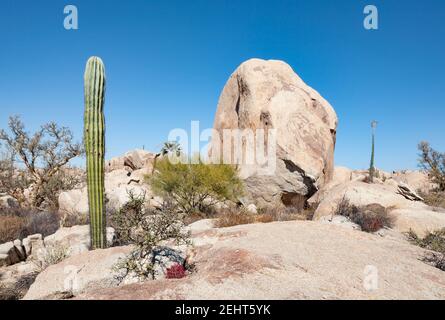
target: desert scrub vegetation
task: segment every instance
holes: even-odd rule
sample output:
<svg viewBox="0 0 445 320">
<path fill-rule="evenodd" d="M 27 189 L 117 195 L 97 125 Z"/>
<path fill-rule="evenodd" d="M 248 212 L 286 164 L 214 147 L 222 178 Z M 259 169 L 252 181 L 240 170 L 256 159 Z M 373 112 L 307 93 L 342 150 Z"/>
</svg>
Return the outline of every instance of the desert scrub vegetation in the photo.
<svg viewBox="0 0 445 320">
<path fill-rule="evenodd" d="M 183 221 L 184 215 L 173 202 L 167 200 L 162 204 L 161 208 L 151 208 L 146 205 L 146 198 L 144 194 L 140 195 L 136 195 L 130 191 L 129 196 L 129 201 L 119 210 L 111 216 L 112 225 L 115 229 L 117 239 L 120 244 L 133 244 L 134 248 L 128 256 L 120 260 L 114 268 L 118 273 L 117 279 L 122 282 L 127 276 L 136 277 L 140 280 L 150 279 L 155 279 L 157 272 L 157 266 L 162 265 L 163 257 L 171 257 L 175 255 L 175 251 L 166 247 L 165 242 L 168 241 L 178 245 L 191 245 L 190 232 L 185 230 Z"/>
<path fill-rule="evenodd" d="M 427 174 L 430 182 L 437 187 L 435 187 L 427 193 L 422 193 L 421 195 L 424 199 L 426 204 L 434 207 L 438 207 L 445 208 L 445 153 L 438 152 L 432 148 L 428 142 L 423 141 L 418 145 L 419 155 L 419 165 L 422 170 Z"/>
<path fill-rule="evenodd" d="M 45 236 L 55 233 L 60 225 L 60 220 L 58 214 L 51 212 L 46 212 L 30 209 L 25 209 L 18 207 L 12 208 L 0 208 L 0 243 L 11 241 L 18 239 L 22 239 L 30 235 L 39 233 Z"/>
<path fill-rule="evenodd" d="M 429 192 L 419 192 L 419 195 L 424 199 L 424 203 L 432 207 L 445 209 L 445 192 L 435 191 L 431 191 Z"/>
<path fill-rule="evenodd" d="M 258 209 L 258 213 L 256 214 L 251 213 L 243 207 L 238 207 L 232 206 L 219 210 L 215 217 L 217 218 L 214 223 L 215 227 L 221 228 L 239 225 L 257 223 L 267 223 L 279 221 L 310 220 L 312 220 L 317 204 L 311 207 L 283 206 L 269 206 Z"/>
<path fill-rule="evenodd" d="M 69 257 L 69 248 L 63 245 L 59 244 L 55 244 L 47 247 L 46 246 L 38 260 L 33 261 L 38 268 L 38 272 L 41 272 L 47 268 L 52 265 L 57 264 L 62 261 Z"/>
<path fill-rule="evenodd" d="M 53 122 L 43 125 L 39 130 L 32 134 L 26 131 L 24 124 L 18 116 L 11 116 L 9 120 L 9 134 L 4 129 L 0 130 L 0 141 L 5 149 L 0 160 L 0 193 L 4 193 L 16 199 L 21 207 L 56 210 L 58 205 L 57 197 L 61 191 L 72 189 L 81 180 L 81 175 L 74 169 L 66 168 L 70 160 L 82 154 L 83 150 L 81 145 L 73 142 L 72 132 L 67 127 L 60 127 Z M 30 194 L 26 195 L 28 190 Z"/>
<path fill-rule="evenodd" d="M 433 232 L 429 232 L 422 238 L 417 235 L 412 229 L 407 233 L 407 237 L 410 242 L 423 248 L 434 252 L 427 253 L 423 258 L 423 261 L 428 263 L 445 272 L 445 228 Z"/>
<path fill-rule="evenodd" d="M 180 210 L 187 214 L 200 213 L 206 214 L 216 205 L 227 201 L 236 203 L 238 198 L 243 195 L 243 185 L 237 174 L 237 170 L 232 165 L 218 164 L 205 164 L 199 159 L 196 164 L 192 163 L 180 163 L 174 164 L 167 158 L 163 158 L 156 163 L 156 170 L 152 176 L 147 177 L 147 181 L 151 186 L 152 190 L 158 195 L 162 197 L 171 199 Z"/>
<path fill-rule="evenodd" d="M 393 224 L 393 218 L 389 214 L 387 209 L 382 206 L 378 204 L 371 204 L 364 206 L 358 206 L 352 205 L 346 197 L 343 197 L 337 205 L 334 215 L 339 215 L 344 216 L 348 218 L 355 223 L 361 227 L 362 231 L 369 232 L 375 232 L 385 227 L 391 228 Z"/>
</svg>

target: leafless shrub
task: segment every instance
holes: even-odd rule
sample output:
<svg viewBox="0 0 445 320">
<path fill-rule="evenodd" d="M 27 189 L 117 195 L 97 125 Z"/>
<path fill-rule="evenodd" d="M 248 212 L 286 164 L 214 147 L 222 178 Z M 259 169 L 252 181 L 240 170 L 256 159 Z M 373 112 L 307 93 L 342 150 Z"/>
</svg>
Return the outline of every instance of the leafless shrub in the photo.
<svg viewBox="0 0 445 320">
<path fill-rule="evenodd" d="M 407 239 L 412 243 L 428 250 L 434 251 L 425 254 L 422 260 L 428 263 L 445 272 L 445 228 L 432 232 L 428 232 L 422 239 L 411 229 L 407 234 Z"/>
<path fill-rule="evenodd" d="M 393 223 L 393 218 L 388 214 L 388 210 L 382 206 L 378 204 L 371 204 L 364 206 L 357 206 L 350 204 L 349 200 L 345 197 L 343 197 L 340 202 L 339 202 L 335 211 L 335 215 L 340 215 L 344 216 L 348 218 L 353 222 L 359 225 L 363 231 L 368 232 L 375 232 L 385 227 L 392 227 Z"/>
<path fill-rule="evenodd" d="M 45 236 L 55 233 L 59 227 L 59 218 L 58 214 L 51 212 L 45 212 L 29 209 L 25 209 L 17 207 L 0 210 L 0 243 L 21 239 L 33 234 L 39 233 Z"/>
<path fill-rule="evenodd" d="M 250 224 L 255 222 L 255 217 L 244 209 L 235 207 L 230 207 L 224 209 L 220 211 L 215 222 L 215 227 L 220 228 L 230 227 L 233 226 L 246 224 Z"/>
<path fill-rule="evenodd" d="M 33 273 L 26 274 L 20 277 L 15 283 L 11 284 L 0 283 L 0 300 L 19 300 L 23 298 L 30 287 L 34 282 L 39 272 L 31 272 Z"/>
<path fill-rule="evenodd" d="M 57 206 L 57 196 L 59 191 L 71 189 L 78 175 L 67 175 L 63 170 L 70 160 L 82 154 L 83 150 L 81 144 L 73 142 L 73 136 L 69 128 L 59 126 L 53 122 L 43 125 L 34 135 L 27 132 L 21 120 L 17 115 L 9 118 L 9 134 L 4 130 L 0 130 L 0 139 L 6 147 L 7 155 L 0 160 L 0 192 L 6 193 L 14 198 L 23 206 L 43 209 Z M 24 196 L 27 189 L 31 192 L 29 197 Z"/>
<path fill-rule="evenodd" d="M 424 199 L 424 203 L 432 207 L 437 208 L 445 208 L 445 192 L 441 191 L 433 191 L 435 190 L 428 192 L 419 192 L 420 196 Z"/>
<path fill-rule="evenodd" d="M 51 265 L 57 264 L 69 257 L 69 250 L 66 246 L 58 244 L 53 244 L 55 245 L 45 247 L 43 253 L 38 260 L 34 260 L 35 265 L 37 266 L 40 272 L 41 272 Z"/>
<path fill-rule="evenodd" d="M 89 223 L 89 215 L 85 214 L 75 213 L 68 213 L 61 216 L 60 225 L 63 227 L 71 227 L 79 225 L 88 225 Z"/>
<path fill-rule="evenodd" d="M 16 216 L 0 216 L 0 244 L 7 242 L 12 241 L 19 238 L 26 224 L 26 219 Z"/>
<path fill-rule="evenodd" d="M 122 244 L 134 244 L 135 248 L 128 256 L 120 261 L 114 268 L 119 271 L 118 280 L 122 281 L 129 275 L 135 275 L 141 279 L 155 278 L 156 274 L 155 265 L 159 263 L 158 256 L 173 251 L 160 244 L 162 242 L 168 240 L 174 241 L 177 245 L 190 243 L 190 233 L 185 231 L 184 232 L 183 215 L 179 213 L 176 206 L 170 201 L 165 201 L 160 209 L 147 208 L 145 195 L 136 195 L 131 192 L 129 194 L 129 200 L 122 208 L 112 215 L 112 225 L 115 229 L 118 242 Z"/>
</svg>

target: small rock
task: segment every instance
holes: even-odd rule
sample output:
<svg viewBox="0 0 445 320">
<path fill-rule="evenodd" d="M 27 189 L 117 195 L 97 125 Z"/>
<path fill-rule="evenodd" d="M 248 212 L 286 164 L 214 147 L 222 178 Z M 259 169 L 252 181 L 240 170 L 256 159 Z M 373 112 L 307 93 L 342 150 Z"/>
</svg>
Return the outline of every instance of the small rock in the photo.
<svg viewBox="0 0 445 320">
<path fill-rule="evenodd" d="M 43 236 L 40 234 L 33 234 L 24 239 L 23 238 L 22 244 L 24 248 L 26 256 L 30 256 L 32 253 L 32 248 L 34 243 L 36 242 L 40 242 L 43 240 Z"/>
<path fill-rule="evenodd" d="M 22 259 L 14 244 L 14 242 L 8 242 L 1 245 L 0 246 L 0 266 L 8 266 L 19 262 L 23 260 Z"/>
<path fill-rule="evenodd" d="M 341 226 L 350 229 L 357 230 L 361 230 L 361 227 L 357 224 L 353 222 L 348 218 L 343 216 L 337 215 L 332 217 L 330 216 L 325 216 L 320 219 L 321 223 L 328 223 Z"/>
<path fill-rule="evenodd" d="M 246 210 L 250 213 L 255 214 L 259 213 L 258 212 L 257 208 L 255 204 L 249 204 L 246 208 Z"/>
</svg>

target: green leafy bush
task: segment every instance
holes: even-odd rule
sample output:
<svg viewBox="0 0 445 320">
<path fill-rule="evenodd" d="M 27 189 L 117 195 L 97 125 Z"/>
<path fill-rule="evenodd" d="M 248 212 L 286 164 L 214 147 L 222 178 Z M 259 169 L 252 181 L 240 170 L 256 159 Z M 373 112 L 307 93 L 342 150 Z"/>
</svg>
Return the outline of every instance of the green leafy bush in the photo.
<svg viewBox="0 0 445 320">
<path fill-rule="evenodd" d="M 238 178 L 236 169 L 232 166 L 226 165 L 205 164 L 200 161 L 196 164 L 173 164 L 166 158 L 158 162 L 155 173 L 148 180 L 154 192 L 159 196 L 171 198 L 182 211 L 189 214 L 198 212 L 202 213 L 206 213 L 216 204 L 226 201 L 230 201 L 237 202 L 237 197 L 243 194 L 243 186 L 241 180 Z"/>
</svg>

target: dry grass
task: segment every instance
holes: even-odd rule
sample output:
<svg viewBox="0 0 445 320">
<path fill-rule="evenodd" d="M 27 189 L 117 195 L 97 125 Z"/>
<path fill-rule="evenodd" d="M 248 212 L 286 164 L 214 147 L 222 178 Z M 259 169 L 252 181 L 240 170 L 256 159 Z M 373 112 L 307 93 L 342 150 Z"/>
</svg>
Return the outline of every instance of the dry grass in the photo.
<svg viewBox="0 0 445 320">
<path fill-rule="evenodd" d="M 293 207 L 271 207 L 262 208 L 258 210 L 258 214 L 253 214 L 248 212 L 242 208 L 231 207 L 221 211 L 216 215 L 217 219 L 214 225 L 219 228 L 228 227 L 239 225 L 257 223 L 268 223 L 278 221 L 310 220 L 312 219 L 316 206 L 304 209 Z"/>
<path fill-rule="evenodd" d="M 26 219 L 22 217 L 14 216 L 0 216 L 0 243 L 4 243 L 6 242 L 13 241 L 19 238 L 22 232 L 26 225 Z"/>
<path fill-rule="evenodd" d="M 57 264 L 62 261 L 69 257 L 68 247 L 61 245 L 56 245 L 49 247 L 47 247 L 41 260 L 37 261 L 36 262 L 36 266 L 40 269 L 40 273 L 42 271 L 51 265 Z"/>
<path fill-rule="evenodd" d="M 242 209 L 234 208 L 231 207 L 223 210 L 217 215 L 217 219 L 215 222 L 215 227 L 219 228 L 223 228 L 228 227 L 239 225 L 250 224 L 255 222 L 254 216 L 246 211 Z"/>
<path fill-rule="evenodd" d="M 0 209 L 0 243 L 11 241 L 18 239 L 22 239 L 29 235 L 38 233 L 46 236 L 55 233 L 60 226 L 59 221 L 59 217 L 56 213 L 35 211 L 19 208 L 11 208 L 7 209 Z"/>
<path fill-rule="evenodd" d="M 432 191 L 428 193 L 424 193 L 420 192 L 420 196 L 424 199 L 424 203 L 432 207 L 436 208 L 440 208 L 444 209 L 445 207 L 445 192 L 441 192 L 437 191 L 437 192 Z"/>
</svg>

